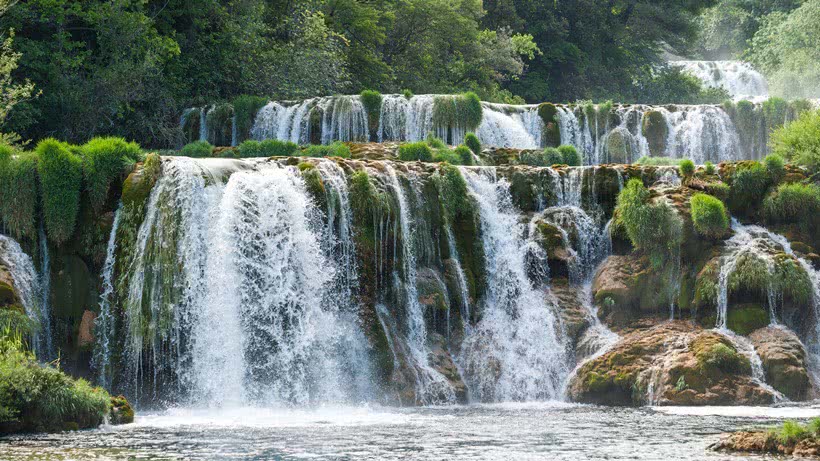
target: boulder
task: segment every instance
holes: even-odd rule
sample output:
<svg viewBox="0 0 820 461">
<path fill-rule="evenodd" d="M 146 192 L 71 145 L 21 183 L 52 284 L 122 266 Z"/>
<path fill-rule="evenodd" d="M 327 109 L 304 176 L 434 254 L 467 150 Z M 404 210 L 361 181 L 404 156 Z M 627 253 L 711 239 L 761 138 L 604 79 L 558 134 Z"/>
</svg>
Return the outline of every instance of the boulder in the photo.
<svg viewBox="0 0 820 461">
<path fill-rule="evenodd" d="M 714 331 L 701 329 L 692 322 L 672 321 L 626 333 L 608 352 L 582 365 L 568 385 L 570 399 L 577 402 L 619 406 L 660 405 L 755 405 L 772 403 L 774 396 L 752 378 L 750 361 L 739 352 L 728 338 Z"/>
<path fill-rule="evenodd" d="M 110 400 L 111 404 L 109 415 L 109 424 L 114 425 L 128 424 L 134 422 L 134 410 L 130 404 L 124 396 L 121 395 L 116 397 L 112 396 Z"/>
<path fill-rule="evenodd" d="M 767 383 L 790 399 L 801 401 L 808 399 L 811 389 L 811 382 L 808 375 L 805 348 L 795 333 L 783 327 L 775 326 L 771 326 L 755 330 L 749 337 L 761 359 Z"/>
<path fill-rule="evenodd" d="M 80 348 L 91 346 L 94 342 L 94 328 L 97 315 L 93 312 L 86 309 L 83 313 L 80 323 L 77 343 Z"/>
<path fill-rule="evenodd" d="M 608 136 L 606 142 L 606 147 L 609 163 L 622 164 L 630 164 L 633 160 L 633 156 L 632 147 L 633 137 L 625 127 L 617 127 Z"/>
<path fill-rule="evenodd" d="M 645 113 L 642 122 L 642 128 L 643 134 L 648 143 L 651 156 L 656 157 L 663 157 L 666 149 L 667 138 L 668 134 L 668 126 L 665 117 L 660 111 L 650 110 Z"/>
</svg>

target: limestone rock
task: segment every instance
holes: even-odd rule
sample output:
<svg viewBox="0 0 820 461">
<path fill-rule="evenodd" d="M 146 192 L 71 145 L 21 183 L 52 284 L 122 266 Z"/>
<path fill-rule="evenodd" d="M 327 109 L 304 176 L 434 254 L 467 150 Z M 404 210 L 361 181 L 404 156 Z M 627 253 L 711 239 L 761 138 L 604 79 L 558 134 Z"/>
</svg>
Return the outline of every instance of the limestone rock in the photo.
<svg viewBox="0 0 820 461">
<path fill-rule="evenodd" d="M 792 400 L 806 400 L 811 390 L 811 383 L 807 372 L 806 353 L 802 343 L 794 332 L 782 327 L 770 326 L 765 328 L 758 329 L 749 336 L 763 364 L 766 380 L 770 385 Z"/>
</svg>

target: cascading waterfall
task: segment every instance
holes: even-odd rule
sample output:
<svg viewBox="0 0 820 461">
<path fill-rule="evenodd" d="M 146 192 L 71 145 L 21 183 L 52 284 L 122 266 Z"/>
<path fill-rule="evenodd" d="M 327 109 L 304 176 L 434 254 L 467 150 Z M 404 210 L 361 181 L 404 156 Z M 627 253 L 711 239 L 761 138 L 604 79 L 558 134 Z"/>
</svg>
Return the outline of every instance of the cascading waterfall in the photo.
<svg viewBox="0 0 820 461">
<path fill-rule="evenodd" d="M 560 398 L 561 385 L 568 371 L 567 347 L 561 325 L 556 316 L 554 300 L 548 290 L 531 286 L 526 273 L 526 250 L 520 218 L 511 202 L 508 182 L 494 178 L 493 170 L 463 168 L 462 173 L 467 181 L 469 190 L 479 207 L 484 249 L 486 256 L 488 286 L 480 320 L 465 338 L 459 359 L 472 395 L 483 401 L 505 401 L 551 399 Z"/>
<path fill-rule="evenodd" d="M 747 63 L 739 61 L 684 61 L 671 61 L 670 65 L 679 66 L 696 77 L 703 82 L 705 86 L 715 88 L 725 88 L 734 99 L 757 98 L 764 98 L 768 96 L 768 85 L 764 77 Z"/>
<path fill-rule="evenodd" d="M 51 267 L 50 256 L 46 234 L 44 227 L 41 225 L 38 232 L 40 256 L 40 272 L 38 277 L 39 281 L 41 319 L 42 341 L 41 348 L 38 352 L 38 357 L 42 360 L 50 360 L 55 357 L 52 334 L 50 297 L 51 293 Z"/>
<path fill-rule="evenodd" d="M 111 310 L 112 304 L 112 299 L 115 289 L 113 277 L 116 260 L 116 238 L 121 216 L 121 205 L 116 211 L 107 245 L 107 250 L 102 273 L 102 290 L 99 303 L 99 314 L 95 321 L 95 336 L 96 340 L 92 368 L 96 370 L 98 383 L 106 389 L 111 389 L 111 360 L 112 348 L 115 335 L 115 319 L 114 314 Z"/>
<path fill-rule="evenodd" d="M 32 260 L 22 249 L 17 241 L 0 233 L 0 263 L 6 266 L 10 274 L 20 302 L 26 314 L 36 325 L 32 340 L 32 347 L 39 358 L 47 358 L 48 350 L 45 346 L 50 343 L 50 331 L 44 329 L 49 323 L 48 318 L 50 314 L 44 308 L 42 303 L 43 295 L 39 276 Z"/>
<path fill-rule="evenodd" d="M 499 147 L 511 147 L 529 149 L 541 148 L 542 128 L 543 123 L 537 113 L 537 106 L 510 106 L 497 104 L 483 103 L 483 114 L 482 121 L 475 133 L 484 145 Z"/>
</svg>

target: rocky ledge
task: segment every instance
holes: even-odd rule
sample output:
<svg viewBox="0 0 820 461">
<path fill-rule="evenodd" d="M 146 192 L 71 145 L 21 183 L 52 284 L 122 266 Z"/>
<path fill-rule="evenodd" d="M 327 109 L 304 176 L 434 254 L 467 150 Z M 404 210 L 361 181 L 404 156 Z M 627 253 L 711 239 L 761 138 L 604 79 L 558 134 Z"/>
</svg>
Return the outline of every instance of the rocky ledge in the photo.
<svg viewBox="0 0 820 461">
<path fill-rule="evenodd" d="M 710 450 L 727 452 L 742 453 L 788 455 L 798 458 L 810 457 L 815 458 L 820 457 L 820 439 L 809 437 L 794 441 L 783 441 L 775 431 L 742 431 L 725 435 L 721 440 L 710 446 Z"/>
</svg>

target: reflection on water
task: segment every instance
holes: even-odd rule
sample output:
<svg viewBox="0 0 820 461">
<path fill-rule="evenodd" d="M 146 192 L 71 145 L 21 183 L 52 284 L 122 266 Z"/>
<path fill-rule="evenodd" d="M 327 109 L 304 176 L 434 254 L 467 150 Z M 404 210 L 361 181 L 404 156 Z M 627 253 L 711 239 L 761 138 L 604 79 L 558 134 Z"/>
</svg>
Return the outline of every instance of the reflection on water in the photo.
<svg viewBox="0 0 820 461">
<path fill-rule="evenodd" d="M 4 460 L 181 460 L 380 459 L 581 460 L 722 460 L 751 459 L 709 452 L 705 449 L 724 431 L 778 423 L 785 418 L 805 418 L 820 415 L 820 409 L 804 407 L 786 408 L 716 407 L 709 408 L 617 409 L 554 403 L 550 404 L 511 404 L 401 409 L 380 407 L 324 408 L 313 410 L 268 410 L 264 409 L 208 410 L 175 409 L 159 414 L 139 415 L 135 424 L 96 430 L 47 435 L 19 436 L 0 439 L 0 458 Z"/>
</svg>

